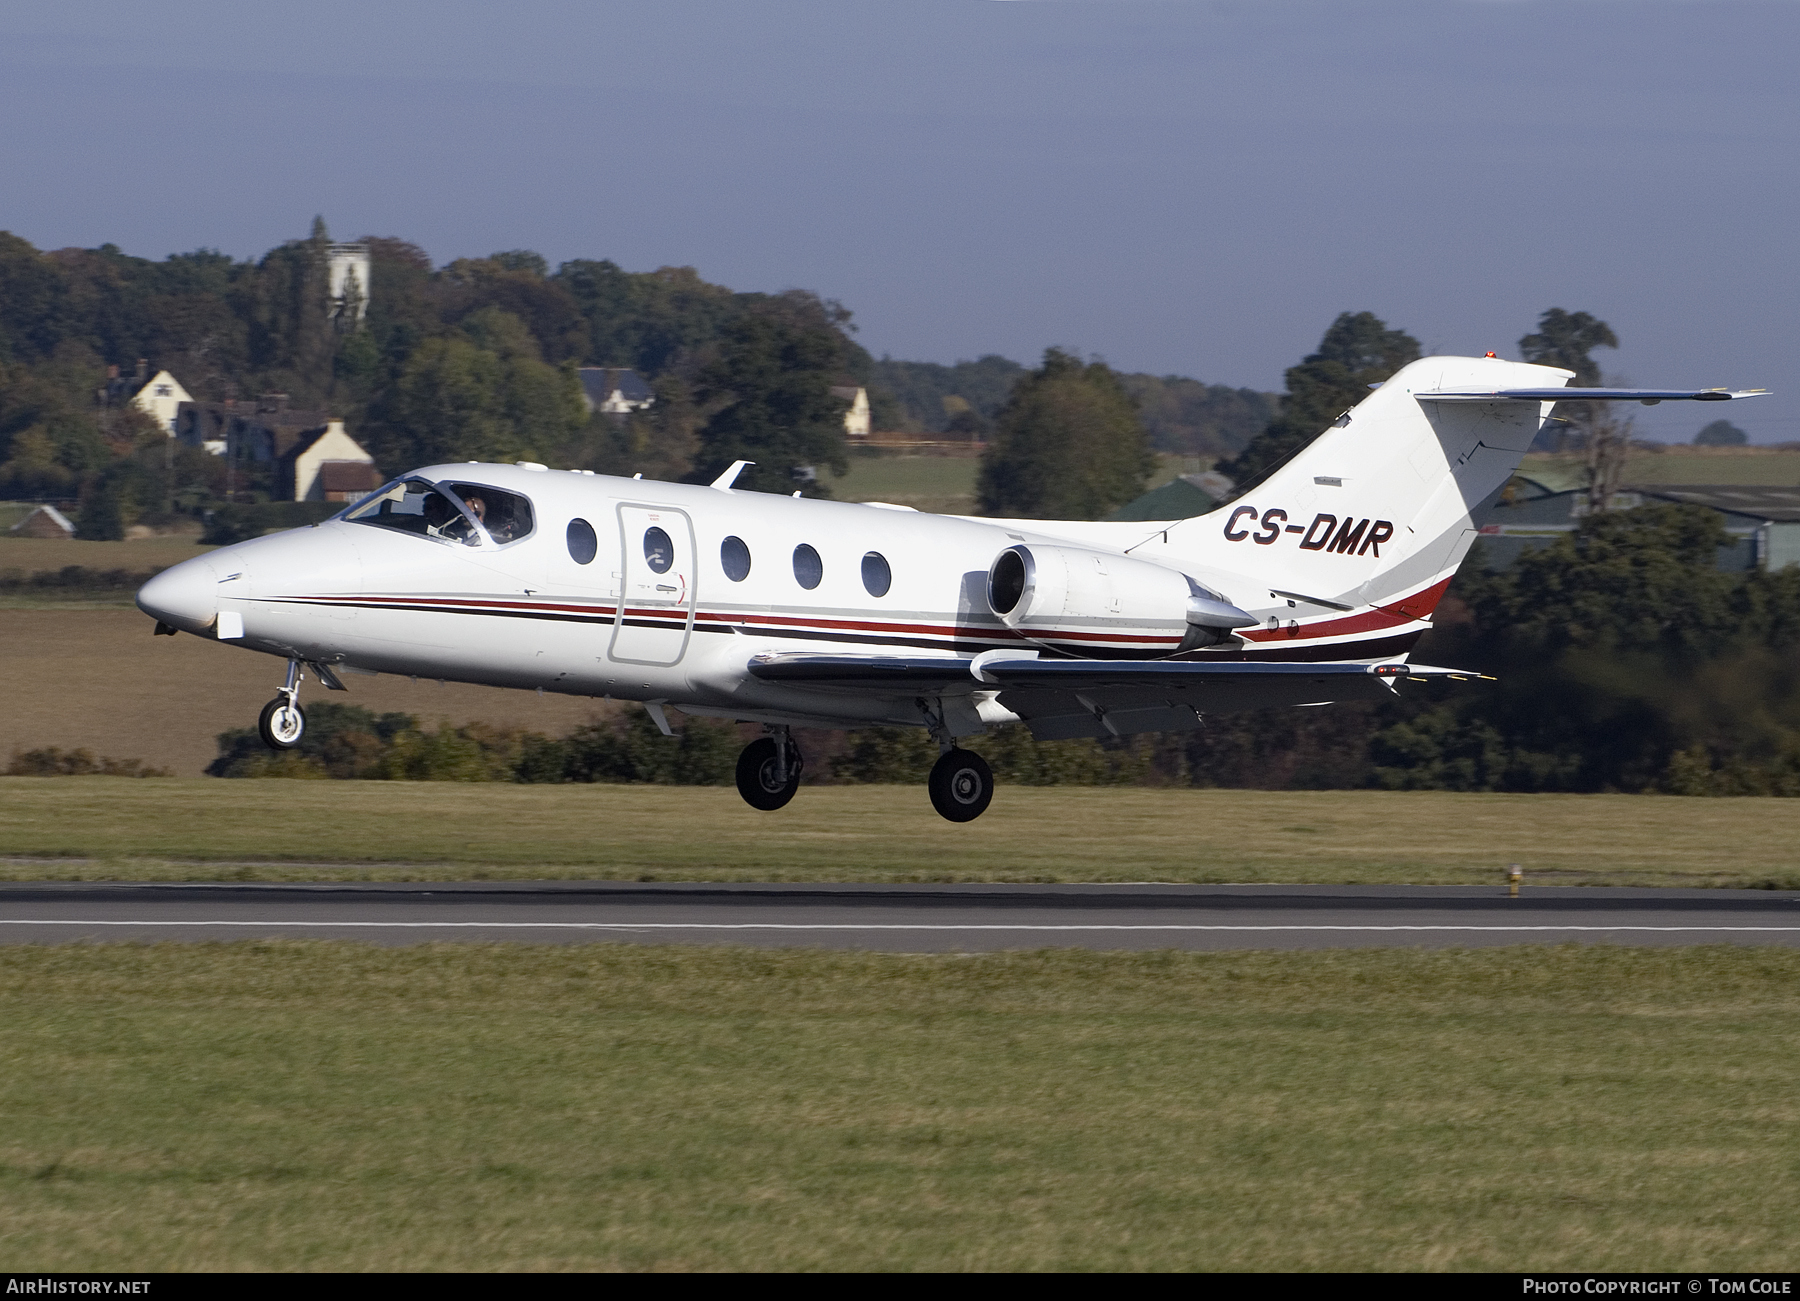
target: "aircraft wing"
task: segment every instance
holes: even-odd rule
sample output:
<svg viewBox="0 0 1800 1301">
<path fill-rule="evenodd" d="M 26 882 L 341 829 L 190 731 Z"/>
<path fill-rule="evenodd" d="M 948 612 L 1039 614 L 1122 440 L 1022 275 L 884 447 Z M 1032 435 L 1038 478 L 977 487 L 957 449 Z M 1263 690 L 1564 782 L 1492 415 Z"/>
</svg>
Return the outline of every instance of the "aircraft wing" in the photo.
<svg viewBox="0 0 1800 1301">
<path fill-rule="evenodd" d="M 1530 388 L 1489 390 L 1463 389 L 1429 391 L 1412 394 L 1417 400 L 1433 402 L 1484 402 L 1507 401 L 1558 402 L 1577 401 L 1637 401 L 1647 406 L 1670 400 L 1723 401 L 1769 395 L 1766 389 L 1731 390 L 1720 388 L 1697 390 L 1669 390 L 1606 388 Z"/>
<path fill-rule="evenodd" d="M 1045 660 L 1010 651 L 992 651 L 971 659 L 816 655 L 800 653 L 759 656 L 748 664 L 750 674 L 762 680 L 894 695 L 996 689 L 998 704 L 1023 718 L 1037 739 L 1116 736 L 1141 732 L 1195 730 L 1203 715 L 1259 708 L 1390 698 L 1397 680 L 1443 677 L 1465 680 L 1482 676 L 1472 672 L 1423 665 L 1202 660 L 1121 661 Z"/>
</svg>

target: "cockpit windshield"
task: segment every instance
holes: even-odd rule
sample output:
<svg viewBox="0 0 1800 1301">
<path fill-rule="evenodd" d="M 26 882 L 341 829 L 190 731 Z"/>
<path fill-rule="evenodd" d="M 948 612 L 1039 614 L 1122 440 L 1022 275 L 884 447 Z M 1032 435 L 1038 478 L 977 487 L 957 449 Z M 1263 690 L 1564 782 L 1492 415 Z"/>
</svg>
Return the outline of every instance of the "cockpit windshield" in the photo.
<svg viewBox="0 0 1800 1301">
<path fill-rule="evenodd" d="M 471 546 L 502 545 L 526 536 L 533 529 L 530 502 L 518 494 L 475 484 L 434 484 L 420 477 L 407 477 L 391 483 L 342 514 L 345 520 L 427 537 L 445 543 Z"/>
</svg>

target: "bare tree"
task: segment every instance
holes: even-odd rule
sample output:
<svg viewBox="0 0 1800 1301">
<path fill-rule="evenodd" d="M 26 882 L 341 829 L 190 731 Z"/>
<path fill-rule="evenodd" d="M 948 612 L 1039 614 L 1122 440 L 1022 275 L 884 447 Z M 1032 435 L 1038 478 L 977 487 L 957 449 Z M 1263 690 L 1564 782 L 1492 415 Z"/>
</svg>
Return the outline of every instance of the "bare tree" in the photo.
<svg viewBox="0 0 1800 1301">
<path fill-rule="evenodd" d="M 1616 492 L 1631 448 L 1635 424 L 1634 416 L 1617 414 L 1614 403 L 1579 403 L 1588 409 L 1571 422 L 1580 432 L 1588 480 L 1588 510 L 1592 513 L 1604 512 L 1610 508 L 1611 499 Z"/>
</svg>

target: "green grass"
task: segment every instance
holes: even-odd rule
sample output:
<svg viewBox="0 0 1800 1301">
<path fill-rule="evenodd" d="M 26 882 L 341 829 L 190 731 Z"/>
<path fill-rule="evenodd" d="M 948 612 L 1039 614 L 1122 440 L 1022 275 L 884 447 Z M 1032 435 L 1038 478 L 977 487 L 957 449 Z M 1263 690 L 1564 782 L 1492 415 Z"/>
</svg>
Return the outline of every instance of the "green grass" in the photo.
<svg viewBox="0 0 1800 1301">
<path fill-rule="evenodd" d="M 975 487 L 980 463 L 976 457 L 905 456 L 852 456 L 848 475 L 842 478 L 827 475 L 824 481 L 837 499 L 849 501 L 883 501 L 934 513 L 965 514 L 976 513 Z M 1210 459 L 1159 453 L 1157 468 L 1147 481 L 1147 487 L 1160 486 L 1179 474 L 1199 472 L 1208 466 Z"/>
<path fill-rule="evenodd" d="M 0 611 L 13 610 L 43 611 L 48 610 L 121 610 L 135 608 L 135 589 L 103 590 L 47 588 L 0 593 Z"/>
<path fill-rule="evenodd" d="M 1591 947 L 1209 955 L 1054 952 L 929 957 L 751 949 L 444 945 L 398 949 L 288 942 L 221 945 L 14 947 L 0 950 L 0 1250 L 12 1270 L 865 1269 L 1770 1270 L 1792 1266 L 1792 1206 L 1800 1191 L 1800 1119 L 1791 1073 L 1800 1045 L 1800 953 L 1788 949 Z"/>
<path fill-rule="evenodd" d="M 1760 447 L 1705 449 L 1677 445 L 1664 452 L 1632 454 L 1627 460 L 1620 481 L 1629 484 L 1685 485 L 1699 484 L 1730 484 L 1750 486 L 1800 486 L 1800 452 Z M 1526 457 L 1521 472 L 1529 476 L 1548 472 L 1559 475 L 1571 486 L 1585 481 L 1584 463 L 1580 454 L 1533 454 Z"/>
<path fill-rule="evenodd" d="M 122 571 L 135 580 L 150 572 L 175 564 L 207 551 L 192 537 L 158 537 L 126 542 L 105 542 L 7 537 L 0 520 L 0 575 L 15 578 L 77 566 L 93 571 L 93 577 L 111 571 Z M 138 581 L 128 581 L 124 586 L 12 587 L 0 592 L 0 610 L 83 610 L 132 608 Z"/>
<path fill-rule="evenodd" d="M 139 540 L 114 542 L 10 537 L 0 534 L 0 570 L 19 569 L 28 574 L 75 565 L 98 570 L 122 569 L 145 570 L 169 566 L 209 551 L 192 536 L 160 536 Z"/>
<path fill-rule="evenodd" d="M 853 456 L 849 462 L 849 473 L 841 478 L 826 474 L 823 481 L 837 499 L 849 501 L 877 500 L 937 513 L 969 514 L 975 510 L 975 485 L 979 462 L 976 458 L 932 456 Z"/>
<path fill-rule="evenodd" d="M 107 778 L 0 778 L 0 879 L 643 879 L 650 880 L 1372 882 L 1499 884 L 1508 863 L 1521 862 L 1532 883 L 1800 887 L 1800 800 L 1364 792 L 1283 792 L 1121 788 L 1002 788 L 988 814 L 974 824 L 949 824 L 932 812 L 922 787 L 805 787 L 788 808 L 772 815 L 751 810 L 729 788 Z"/>
</svg>

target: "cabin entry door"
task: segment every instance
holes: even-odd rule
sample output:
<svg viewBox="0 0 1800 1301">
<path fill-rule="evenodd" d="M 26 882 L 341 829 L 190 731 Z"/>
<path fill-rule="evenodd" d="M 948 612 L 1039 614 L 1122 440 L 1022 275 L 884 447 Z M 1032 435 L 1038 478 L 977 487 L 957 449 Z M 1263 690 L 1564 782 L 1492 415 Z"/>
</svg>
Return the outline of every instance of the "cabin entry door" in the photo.
<svg viewBox="0 0 1800 1301">
<path fill-rule="evenodd" d="M 621 592 L 610 656 L 619 662 L 669 666 L 681 661 L 691 636 L 695 605 L 695 547 L 691 521 L 684 511 L 662 507 L 622 504 L 617 509 L 621 539 Z"/>
</svg>

